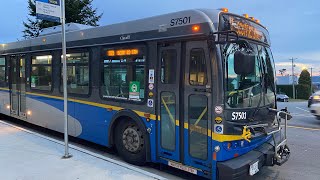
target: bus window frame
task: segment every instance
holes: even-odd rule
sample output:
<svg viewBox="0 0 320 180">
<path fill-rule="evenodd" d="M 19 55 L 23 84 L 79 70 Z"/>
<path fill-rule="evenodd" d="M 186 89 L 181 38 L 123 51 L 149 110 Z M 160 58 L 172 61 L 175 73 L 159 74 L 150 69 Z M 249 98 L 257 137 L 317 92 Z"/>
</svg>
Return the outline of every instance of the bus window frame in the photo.
<svg viewBox="0 0 320 180">
<path fill-rule="evenodd" d="M 149 49 L 150 47 L 145 43 L 136 43 L 138 44 L 132 43 L 128 43 L 130 44 L 111 45 L 101 46 L 100 49 L 101 55 L 100 53 L 99 72 L 99 95 L 101 100 L 108 101 L 133 104 L 140 105 L 142 105 L 146 103 L 148 98 L 147 94 L 148 90 L 148 78 L 149 70 L 153 68 L 149 68 L 149 64 L 148 60 L 149 54 Z M 103 97 L 103 93 L 101 87 L 103 86 L 103 82 L 104 78 L 103 79 L 104 67 L 104 58 L 107 57 L 105 51 L 105 50 L 110 49 L 129 49 L 132 48 L 139 48 L 143 49 L 143 55 L 145 56 L 145 60 L 144 65 L 145 65 L 144 69 L 145 73 L 145 82 L 144 99 L 141 101 L 137 101 L 126 99 L 128 100 L 123 99 L 119 99 L 113 98 Z"/>
<path fill-rule="evenodd" d="M 47 51 L 43 52 L 34 52 L 29 54 L 30 65 L 28 79 L 29 77 L 29 83 L 28 87 L 31 92 L 35 92 L 50 93 L 52 94 L 54 90 L 55 83 L 54 82 L 54 68 L 55 54 L 53 51 Z M 31 87 L 31 77 L 33 64 L 32 62 L 32 58 L 36 56 L 46 56 L 50 55 L 52 56 L 51 65 L 51 81 L 52 83 L 51 88 L 52 89 L 48 90 L 35 89 Z M 26 59 L 27 61 L 27 58 Z"/>
<path fill-rule="evenodd" d="M 80 53 L 85 52 L 89 53 L 88 67 L 89 69 L 89 89 L 87 94 L 83 94 L 71 93 L 67 90 L 68 94 L 74 97 L 88 98 L 91 96 L 92 90 L 92 74 L 91 69 L 92 65 L 91 65 L 93 57 L 93 55 L 92 48 L 78 48 L 74 49 L 67 49 L 67 53 L 66 54 Z M 59 78 L 59 87 L 58 87 L 60 95 L 61 94 L 63 94 L 63 78 L 62 73 L 63 69 L 62 55 L 62 51 L 59 51 L 59 55 L 60 63 L 59 69 L 58 71 L 60 75 Z M 68 67 L 68 62 L 67 64 L 67 69 Z M 72 64 L 74 64 L 73 62 Z"/>
</svg>

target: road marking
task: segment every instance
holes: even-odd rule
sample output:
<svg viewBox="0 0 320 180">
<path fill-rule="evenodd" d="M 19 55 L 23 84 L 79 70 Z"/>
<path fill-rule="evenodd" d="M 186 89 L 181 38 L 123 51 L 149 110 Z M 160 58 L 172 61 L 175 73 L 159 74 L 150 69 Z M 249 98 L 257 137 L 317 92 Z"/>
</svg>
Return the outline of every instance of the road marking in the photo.
<svg viewBox="0 0 320 180">
<path fill-rule="evenodd" d="M 311 118 L 315 116 L 311 115 L 305 114 L 294 113 L 291 113 L 292 116 L 296 116 L 307 117 L 311 117 Z"/>
<path fill-rule="evenodd" d="M 288 125 L 289 128 L 304 129 L 305 130 L 320 131 L 320 128 L 310 128 L 298 126 L 290 126 Z"/>
<path fill-rule="evenodd" d="M 296 108 L 309 113 L 311 112 L 302 108 L 296 107 Z"/>
</svg>

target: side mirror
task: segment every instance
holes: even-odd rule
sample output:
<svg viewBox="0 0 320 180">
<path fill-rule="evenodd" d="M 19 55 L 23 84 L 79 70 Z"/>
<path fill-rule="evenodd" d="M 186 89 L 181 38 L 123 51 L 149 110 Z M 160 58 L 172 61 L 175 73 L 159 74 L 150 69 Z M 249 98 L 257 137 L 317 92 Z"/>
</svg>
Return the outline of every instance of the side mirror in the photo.
<svg viewBox="0 0 320 180">
<path fill-rule="evenodd" d="M 234 70 L 236 74 L 243 75 L 248 75 L 254 73 L 255 69 L 255 56 L 253 55 L 251 55 L 241 51 L 236 51 L 234 55 Z"/>
</svg>

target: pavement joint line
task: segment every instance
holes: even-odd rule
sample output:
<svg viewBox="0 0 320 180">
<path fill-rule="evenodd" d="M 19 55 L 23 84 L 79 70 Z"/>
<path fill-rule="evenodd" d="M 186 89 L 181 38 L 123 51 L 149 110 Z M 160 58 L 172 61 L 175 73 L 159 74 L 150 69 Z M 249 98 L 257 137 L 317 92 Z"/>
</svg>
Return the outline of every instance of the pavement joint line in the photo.
<svg viewBox="0 0 320 180">
<path fill-rule="evenodd" d="M 138 168 L 128 164 L 109 158 L 93 152 L 87 150 L 76 146 L 71 144 L 69 144 L 69 148 L 80 152 L 94 157 L 111 163 L 125 168 L 131 170 L 145 175 L 152 178 L 160 180 L 164 180 L 167 179 L 163 177 Z M 33 135 L 50 141 L 61 145 L 64 146 L 64 142 L 48 137 L 32 131 L 26 129 L 0 120 L 0 123 L 5 125 L 10 126 L 17 129 Z"/>
<path fill-rule="evenodd" d="M 309 111 L 299 107 L 296 107 L 296 108 L 309 113 L 311 112 Z"/>
<path fill-rule="evenodd" d="M 320 128 L 312 128 L 297 126 L 292 126 L 288 125 L 289 128 L 304 129 L 305 130 L 320 131 Z"/>
</svg>

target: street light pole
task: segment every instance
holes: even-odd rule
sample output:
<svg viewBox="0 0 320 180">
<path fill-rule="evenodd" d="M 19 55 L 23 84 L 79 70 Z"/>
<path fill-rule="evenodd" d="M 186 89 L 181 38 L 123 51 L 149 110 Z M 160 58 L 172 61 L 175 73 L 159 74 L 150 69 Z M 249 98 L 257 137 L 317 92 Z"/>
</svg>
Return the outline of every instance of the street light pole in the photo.
<svg viewBox="0 0 320 180">
<path fill-rule="evenodd" d="M 61 10 L 61 15 L 62 33 L 62 52 L 63 70 L 63 85 L 64 103 L 64 135 L 65 149 L 65 153 L 63 157 L 64 158 L 69 158 L 72 156 L 69 154 L 68 139 L 68 110 L 67 83 L 67 71 L 66 52 L 66 42 L 65 23 L 65 0 L 60 0 Z"/>
<path fill-rule="evenodd" d="M 292 82 L 293 94 L 293 98 L 294 100 L 296 96 L 295 95 L 295 87 L 294 83 L 295 79 L 294 72 L 294 60 L 298 59 L 296 58 L 292 58 L 290 59 L 292 62 Z"/>
<path fill-rule="evenodd" d="M 311 66 L 310 70 L 311 68 L 311 82 L 310 87 L 311 85 L 310 90 L 312 95 L 313 90 L 312 92 L 312 89 L 313 85 L 312 84 L 312 75 L 313 77 L 312 72 L 313 68 Z"/>
</svg>

